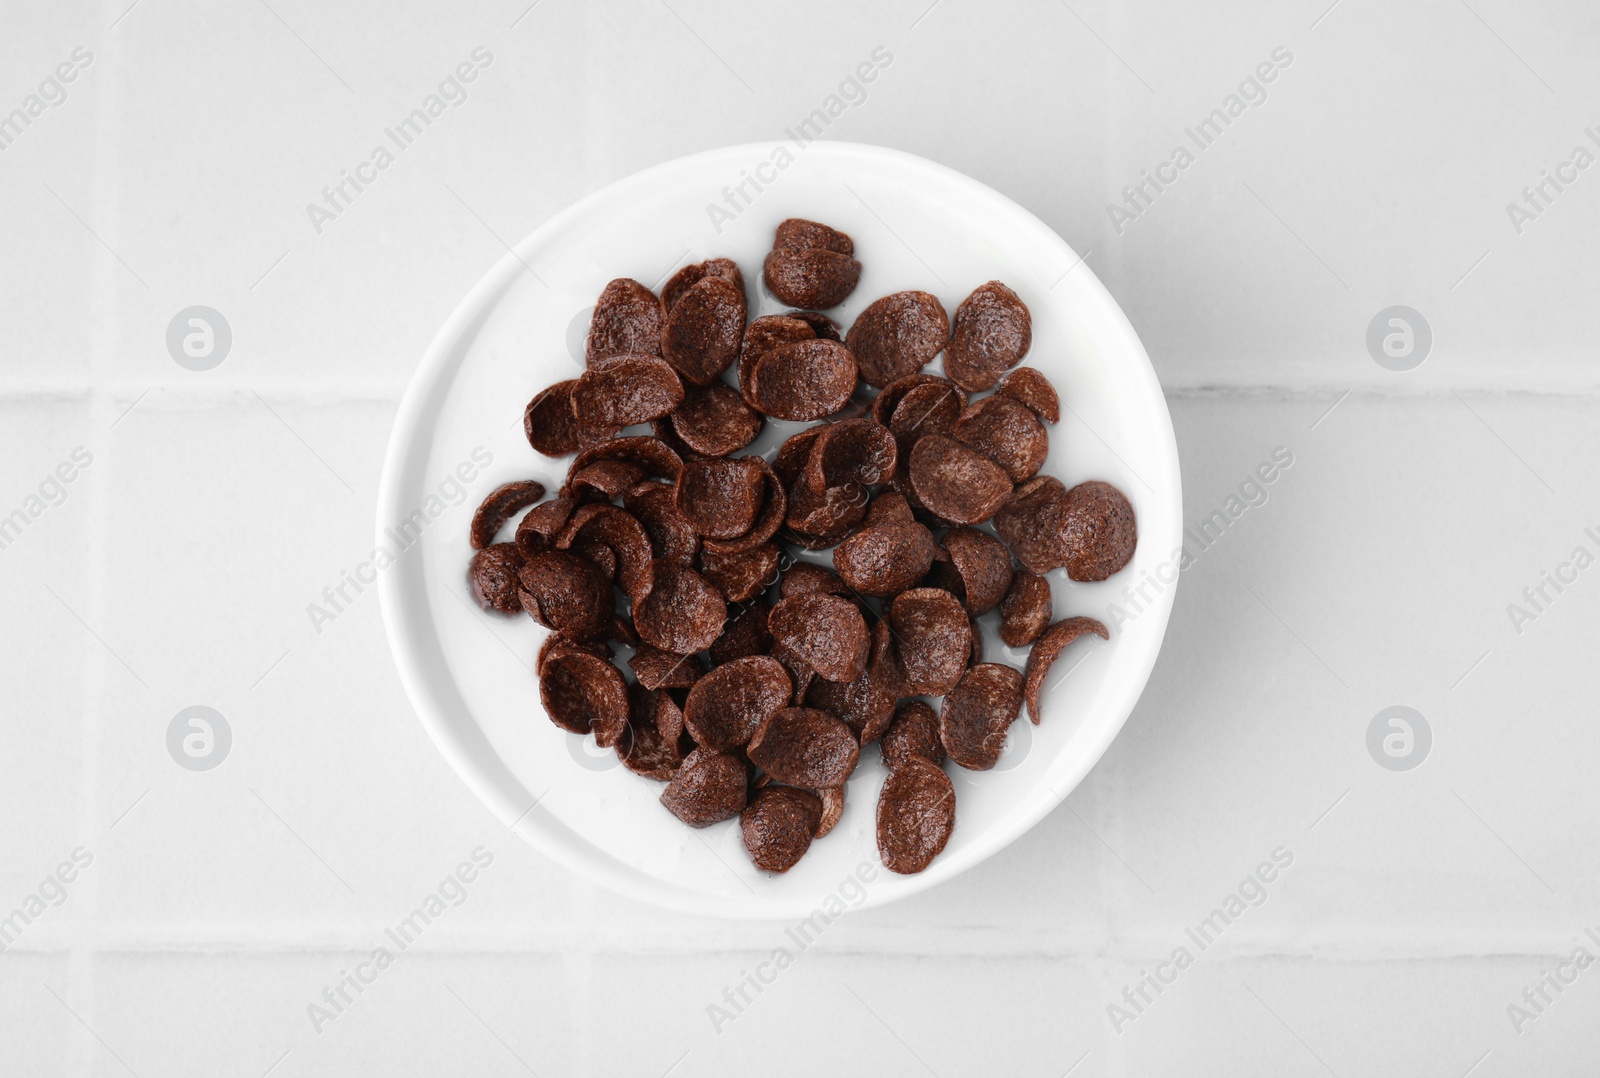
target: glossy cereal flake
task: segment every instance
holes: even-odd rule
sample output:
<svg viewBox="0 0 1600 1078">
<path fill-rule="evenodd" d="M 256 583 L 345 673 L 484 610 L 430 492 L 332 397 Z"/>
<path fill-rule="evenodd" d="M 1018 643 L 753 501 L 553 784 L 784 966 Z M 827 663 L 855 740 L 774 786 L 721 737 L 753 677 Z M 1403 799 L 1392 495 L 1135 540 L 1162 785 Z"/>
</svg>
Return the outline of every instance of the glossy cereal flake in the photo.
<svg viewBox="0 0 1600 1078">
<path fill-rule="evenodd" d="M 865 672 L 869 655 L 870 641 L 868 629 L 859 609 L 845 598 L 815 592 L 784 599 L 774 605 L 767 624 L 775 642 L 799 657 L 820 676 L 834 682 L 851 682 Z"/>
<path fill-rule="evenodd" d="M 888 870 L 900 874 L 913 874 L 922 871 L 947 845 L 956 823 L 954 787 L 949 778 L 939 766 L 922 757 L 910 757 L 891 769 L 881 789 L 877 813 L 876 835 L 881 859 Z"/>
<path fill-rule="evenodd" d="M 937 297 L 922 291 L 907 291 L 886 296 L 868 305 L 855 320 L 846 336 L 846 344 L 857 359 L 863 380 L 874 387 L 883 387 L 900 378 L 919 371 L 935 358 L 944 347 L 950 332 L 948 315 Z"/>
<path fill-rule="evenodd" d="M 698 680 L 688 694 L 683 707 L 686 725 L 697 744 L 720 752 L 747 744 L 765 720 L 789 702 L 793 689 L 791 678 L 781 663 L 767 655 L 752 655 L 725 663 Z"/>
<path fill-rule="evenodd" d="M 823 807 L 821 799 L 810 791 L 788 786 L 769 786 L 758 791 L 740 816 L 741 835 L 753 862 L 760 870 L 776 873 L 786 872 L 802 858 L 821 826 Z"/>
<path fill-rule="evenodd" d="M 940 713 L 940 739 L 950 760 L 969 770 L 990 770 L 998 763 L 1010 725 L 1017 718 L 1023 702 L 1023 673 L 1003 664 L 985 663 L 968 670 L 944 700 Z"/>
<path fill-rule="evenodd" d="M 1051 667 L 1068 645 L 1086 633 L 1109 639 L 1109 632 L 1104 624 L 1094 619 L 1082 616 L 1065 619 L 1048 627 L 1032 646 L 1026 665 L 1023 691 L 1031 721 L 1036 725 L 1042 720 L 1040 697 Z"/>
<path fill-rule="evenodd" d="M 482 549 L 493 543 L 502 526 L 514 513 L 539 501 L 546 494 L 544 485 L 534 480 L 521 480 L 503 484 L 488 495 L 474 513 L 469 530 L 469 539 L 473 549 Z"/>
<path fill-rule="evenodd" d="M 699 828 L 737 817 L 746 806 L 748 791 L 748 777 L 744 762 L 734 755 L 697 748 L 686 757 L 661 795 L 660 802 L 671 812 L 689 826 Z"/>
<path fill-rule="evenodd" d="M 741 285 L 721 276 L 705 276 L 689 288 L 677 301 L 661 327 L 660 354 L 689 384 L 706 387 L 737 360 L 745 328 L 746 302 Z"/>
<path fill-rule="evenodd" d="M 622 354 L 659 355 L 661 329 L 664 315 L 660 301 L 647 287 L 633 279 L 619 278 L 608 283 L 602 291 L 592 314 L 586 341 L 586 361 L 593 369 L 609 357 Z"/>
<path fill-rule="evenodd" d="M 843 302 L 855 289 L 861 273 L 861 263 L 849 255 L 818 248 L 806 249 L 781 248 L 768 253 L 763 266 L 764 277 L 770 291 L 783 302 L 792 306 L 822 309 L 833 307 Z"/>
<path fill-rule="evenodd" d="M 750 760 L 779 782 L 811 788 L 819 788 L 842 785 L 854 770 L 859 756 L 859 743 L 847 725 L 827 712 L 815 708 L 791 707 L 777 710 L 764 721 L 752 736 L 747 749 Z"/>
</svg>

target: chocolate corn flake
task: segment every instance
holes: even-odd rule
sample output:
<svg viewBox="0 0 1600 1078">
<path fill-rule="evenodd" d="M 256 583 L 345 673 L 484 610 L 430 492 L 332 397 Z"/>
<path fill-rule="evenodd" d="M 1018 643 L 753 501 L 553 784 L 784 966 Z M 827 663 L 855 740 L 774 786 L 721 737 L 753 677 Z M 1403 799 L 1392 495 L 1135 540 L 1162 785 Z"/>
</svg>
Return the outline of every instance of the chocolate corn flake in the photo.
<svg viewBox="0 0 1600 1078">
<path fill-rule="evenodd" d="M 801 656 L 789 650 L 777 641 L 773 641 L 770 654 L 784 665 L 785 669 L 789 672 L 794 689 L 791 699 L 791 705 L 797 707 L 803 705 L 810 686 L 817 678 L 816 674 Z"/>
<path fill-rule="evenodd" d="M 786 317 L 802 321 L 811 326 L 818 338 L 836 341 L 842 341 L 842 337 L 838 323 L 831 318 L 821 312 L 808 310 L 795 310 L 787 313 Z"/>
<path fill-rule="evenodd" d="M 1036 726 L 1041 720 L 1041 693 L 1050 668 L 1065 648 L 1085 632 L 1109 639 L 1109 631 L 1100 621 L 1085 617 L 1071 617 L 1049 626 L 1033 645 L 1026 664 L 1024 678 L 1024 693 L 1030 718 Z"/>
<path fill-rule="evenodd" d="M 1061 538 L 1066 554 L 1065 563 L 1070 579 L 1083 582 L 1101 581 L 1120 570 L 1131 560 L 1137 542 L 1137 531 L 1135 514 L 1127 498 L 1115 487 L 1102 481 L 1088 481 L 1066 491 L 1061 520 Z"/>
<path fill-rule="evenodd" d="M 909 479 L 916 496 L 932 513 L 955 524 L 978 525 L 992 517 L 1011 496 L 1013 484 L 1002 468 L 983 455 L 953 439 L 940 435 L 929 435 L 919 439 L 911 450 L 909 461 Z"/>
<path fill-rule="evenodd" d="M 645 476 L 644 469 L 633 463 L 617 460 L 603 460 L 595 462 L 572 474 L 567 484 L 571 499 L 581 502 L 596 501 L 609 501 L 641 482 Z"/>
<path fill-rule="evenodd" d="M 961 365 L 989 372 L 1004 372 L 1016 365 L 1029 350 L 1031 343 L 1031 313 L 1014 291 L 998 281 L 990 281 L 974 290 L 959 306 L 954 317 L 947 352 L 947 359 L 956 358 Z"/>
<path fill-rule="evenodd" d="M 709 647 L 709 654 L 713 665 L 718 666 L 749 655 L 766 655 L 771 651 L 773 642 L 767 624 L 770 608 L 763 603 L 757 602 L 744 607 L 733 617 L 729 618 L 723 631 Z"/>
<path fill-rule="evenodd" d="M 1036 475 L 1048 454 L 1048 436 L 1037 415 L 1023 403 L 1013 398 L 996 394 L 973 403 L 961 413 L 952 432 L 955 438 L 988 457 L 1003 468 L 1013 482 L 1022 483 Z"/>
<path fill-rule="evenodd" d="M 661 441 L 685 462 L 701 458 L 706 455 L 696 452 L 681 439 L 673 425 L 673 415 L 667 415 L 650 421 L 649 426 L 651 434 Z"/>
<path fill-rule="evenodd" d="M 732 365 L 738 356 L 745 328 L 746 301 L 741 285 L 721 276 L 705 276 L 685 291 L 668 314 L 661 331 L 660 355 L 689 383 L 696 386 L 707 386 Z"/>
<path fill-rule="evenodd" d="M 687 463 L 676 485 L 676 507 L 702 537 L 730 539 L 745 535 L 755 522 L 763 504 L 765 480 L 760 458 L 710 458 Z"/>
<path fill-rule="evenodd" d="M 1052 615 L 1053 604 L 1049 583 L 1045 577 L 1022 569 L 1014 575 L 1011 585 L 1001 604 L 1000 637 L 1006 645 L 1016 648 L 1024 647 L 1034 642 L 1046 628 Z"/>
<path fill-rule="evenodd" d="M 787 524 L 795 534 L 795 540 L 811 549 L 818 549 L 836 544 L 850 533 L 865 517 L 870 495 L 860 484 L 850 482 L 816 492 L 802 479 L 794 484 L 788 497 Z"/>
<path fill-rule="evenodd" d="M 518 573 L 519 595 L 523 608 L 539 623 L 563 633 L 574 641 L 585 642 L 603 637 L 610 628 L 613 611 L 611 582 L 594 562 L 570 551 L 549 550 L 529 558 Z"/>
<path fill-rule="evenodd" d="M 776 710 L 763 721 L 749 741 L 746 751 L 751 761 L 779 782 L 813 789 L 842 785 L 854 770 L 859 756 L 859 746 L 853 732 L 839 719 L 817 708 L 792 707 Z"/>
<path fill-rule="evenodd" d="M 840 343 L 819 339 L 781 345 L 761 354 L 751 366 L 747 400 L 758 412 L 775 419 L 797 421 L 817 420 L 837 412 L 847 404 L 855 390 L 858 374 L 855 360 L 846 347 Z"/>
<path fill-rule="evenodd" d="M 986 613 L 1000 603 L 1011 584 L 1012 575 L 1011 554 L 1004 543 L 988 533 L 969 527 L 953 529 L 943 537 L 942 543 L 950 558 L 952 567 L 960 581 L 958 597 L 962 598 L 969 613 L 975 616 Z"/>
<path fill-rule="evenodd" d="M 780 555 L 777 545 L 769 542 L 737 553 L 724 553 L 709 546 L 701 551 L 700 570 L 707 579 L 718 588 L 729 603 L 740 603 L 753 599 L 778 579 Z"/>
<path fill-rule="evenodd" d="M 921 523 L 892 523 L 863 528 L 840 543 L 833 551 L 834 566 L 843 582 L 860 595 L 883 598 L 896 595 L 912 587 L 927 574 L 934 560 L 935 544 L 931 532 Z"/>
<path fill-rule="evenodd" d="M 805 695 L 805 703 L 833 715 L 849 726 L 861 745 L 867 745 L 880 738 L 893 717 L 896 700 L 878 682 L 870 669 L 850 683 L 840 683 L 818 678 L 812 680 Z"/>
<path fill-rule="evenodd" d="M 1068 490 L 1053 476 L 1039 476 L 1018 488 L 1014 497 L 995 517 L 995 528 L 1027 569 L 1040 574 L 1065 565 L 1072 580 L 1102 581 L 1128 564 L 1136 544 L 1137 531 L 1134 513 L 1124 494 L 1109 484 L 1093 480 Z"/>
<path fill-rule="evenodd" d="M 955 799 L 953 785 L 941 767 L 921 757 L 911 757 L 890 771 L 880 791 L 876 825 L 879 853 L 885 868 L 900 875 L 922 872 L 946 846 L 955 827 Z"/>
<path fill-rule="evenodd" d="M 616 744 L 616 752 L 622 763 L 634 773 L 661 781 L 670 781 L 684 761 L 680 745 L 684 727 L 682 713 L 675 702 L 666 692 L 649 690 L 637 683 L 629 687 L 629 722 Z"/>
<path fill-rule="evenodd" d="M 527 557 L 549 549 L 577 506 L 576 500 L 562 497 L 541 503 L 530 509 L 519 523 L 515 536 L 515 542 Z"/>
<path fill-rule="evenodd" d="M 653 555 L 656 559 L 687 568 L 692 566 L 700 544 L 699 536 L 692 523 L 677 509 L 675 485 L 650 482 L 634 486 L 623 495 L 623 504 L 644 526 L 649 536 Z"/>
<path fill-rule="evenodd" d="M 663 315 L 661 303 L 651 291 L 636 280 L 621 278 L 609 282 L 602 291 L 593 312 L 586 341 L 586 361 L 592 369 L 609 357 L 621 354 L 659 355 Z"/>
<path fill-rule="evenodd" d="M 867 486 L 885 483 L 894 472 L 898 454 L 897 444 L 889 430 L 870 418 L 863 417 L 826 425 L 811 447 L 809 458 L 799 477 L 813 491 L 850 483 Z"/>
<path fill-rule="evenodd" d="M 789 786 L 768 786 L 758 791 L 739 817 L 742 838 L 754 864 L 764 872 L 785 873 L 803 857 L 820 828 L 823 814 L 823 803 L 815 793 Z"/>
<path fill-rule="evenodd" d="M 586 371 L 572 391 L 571 400 L 581 439 L 586 444 L 612 437 L 623 427 L 645 422 L 672 413 L 684 400 L 684 388 L 674 368 L 659 358 L 631 354 L 611 357 L 601 366 Z"/>
<path fill-rule="evenodd" d="M 920 437 L 931 434 L 951 435 L 955 432 L 958 420 L 966 404 L 967 396 L 956 384 L 941 379 L 909 387 L 899 399 L 888 422 L 888 429 L 900 445 L 909 449 Z"/>
<path fill-rule="evenodd" d="M 727 555 L 746 553 L 765 544 L 776 535 L 786 519 L 787 499 L 781 480 L 771 466 L 761 457 L 738 458 L 753 461 L 761 473 L 760 509 L 749 530 L 739 536 L 730 539 L 707 537 L 703 543 L 708 550 Z"/>
<path fill-rule="evenodd" d="M 627 662 L 639 684 L 648 690 L 692 687 L 706 672 L 704 665 L 696 655 L 680 655 L 665 651 L 650 644 L 641 643 L 636 652 Z"/>
<path fill-rule="evenodd" d="M 962 389 L 970 393 L 980 393 L 994 388 L 1001 378 L 1001 372 L 993 371 L 977 366 L 962 354 L 954 351 L 947 345 L 943 363 L 944 371 L 950 380 Z"/>
<path fill-rule="evenodd" d="M 735 390 L 718 380 L 705 388 L 692 388 L 686 393 L 682 403 L 671 415 L 670 421 L 673 432 L 690 450 L 704 456 L 725 456 L 750 444 L 758 435 L 764 424 L 764 418 L 746 403 Z"/>
<path fill-rule="evenodd" d="M 604 544 L 591 540 L 577 540 L 569 549 L 592 563 L 600 570 L 608 584 L 616 584 L 619 566 L 615 551 Z"/>
<path fill-rule="evenodd" d="M 599 564 L 600 560 L 596 555 L 601 549 L 608 551 L 612 569 L 609 574 L 634 603 L 642 600 L 652 588 L 654 558 L 650 538 L 645 528 L 632 513 L 607 503 L 582 505 L 574 513 L 554 542 L 557 549 L 574 549 Z"/>
<path fill-rule="evenodd" d="M 1062 536 L 1062 522 L 1066 492 L 1065 486 L 1055 476 L 1039 476 L 1016 488 L 1014 495 L 995 515 L 994 526 L 997 533 L 1009 546 L 1015 557 L 1029 571 L 1042 574 L 1065 564 L 1066 554 Z"/>
<path fill-rule="evenodd" d="M 782 664 L 767 655 L 751 655 L 721 665 L 698 680 L 688 693 L 683 710 L 687 728 L 699 746 L 723 752 L 747 744 L 757 729 L 773 713 L 789 704 L 793 690 L 792 679 Z"/>
<path fill-rule="evenodd" d="M 888 695 L 897 699 L 917 695 L 917 690 L 909 683 L 900 664 L 892 629 L 888 617 L 882 617 L 871 627 L 868 670 L 873 679 Z"/>
<path fill-rule="evenodd" d="M 486 546 L 476 552 L 469 564 L 468 573 L 469 588 L 475 600 L 484 610 L 514 615 L 522 610 L 521 601 L 518 596 L 519 580 L 518 573 L 525 561 L 522 551 L 515 543 L 499 543 Z"/>
<path fill-rule="evenodd" d="M 564 730 L 578 734 L 596 733 L 597 743 L 605 747 L 612 746 L 628 723 L 627 687 L 620 671 L 608 660 L 580 650 L 566 650 L 549 657 L 539 678 L 541 701 L 550 720 Z"/>
<path fill-rule="evenodd" d="M 933 374 L 923 373 L 913 373 L 894 380 L 883 387 L 873 399 L 869 409 L 870 417 L 882 425 L 888 426 L 894 411 L 905 394 L 913 387 L 924 384 L 950 384 L 949 380 Z"/>
<path fill-rule="evenodd" d="M 845 786 L 820 789 L 816 792 L 821 802 L 822 810 L 814 838 L 820 839 L 830 832 L 837 824 L 842 816 L 845 803 Z"/>
<path fill-rule="evenodd" d="M 751 375 L 756 361 L 768 352 L 780 346 L 818 339 L 819 334 L 812 323 L 801 318 L 781 315 L 771 315 L 755 319 L 745 328 L 737 361 L 736 380 L 742 398 L 750 404 Z"/>
<path fill-rule="evenodd" d="M 854 246 L 851 237 L 824 224 L 800 218 L 789 218 L 779 223 L 775 233 L 774 248 L 804 249 L 823 249 L 846 255 L 854 255 Z"/>
<path fill-rule="evenodd" d="M 1054 387 L 1042 373 L 1031 367 L 1019 367 L 1005 376 L 996 387 L 996 394 L 1017 399 L 1034 411 L 1040 419 L 1050 423 L 1058 423 L 1060 416 L 1060 404 L 1059 397 Z"/>
<path fill-rule="evenodd" d="M 641 643 L 630 619 L 618 614 L 613 616 L 610 639 L 620 642 L 630 647 L 638 647 Z"/>
<path fill-rule="evenodd" d="M 823 550 L 835 545 L 847 534 L 849 530 L 842 530 L 830 535 L 817 535 L 787 528 L 783 536 L 785 542 L 804 550 L 815 551 Z"/>
<path fill-rule="evenodd" d="M 782 572 L 780 580 L 780 599 L 804 594 L 819 593 L 846 596 L 850 595 L 850 590 L 836 572 L 812 562 L 797 561 Z"/>
<path fill-rule="evenodd" d="M 563 456 L 576 451 L 580 445 L 580 433 L 572 405 L 572 394 L 578 382 L 574 379 L 556 383 L 537 394 L 526 407 L 524 414 L 524 431 L 529 444 L 540 454 L 551 457 Z"/>
<path fill-rule="evenodd" d="M 857 316 L 846 337 L 846 343 L 858 362 L 863 380 L 876 387 L 883 387 L 898 379 L 921 370 L 944 348 L 950 329 L 948 315 L 938 299 L 927 292 L 905 291 L 883 297 L 870 304 Z"/>
<path fill-rule="evenodd" d="M 814 592 L 783 599 L 772 608 L 767 625 L 775 642 L 799 657 L 820 676 L 831 681 L 852 682 L 866 670 L 870 645 L 868 629 L 859 609 L 845 598 Z"/>
<path fill-rule="evenodd" d="M 734 755 L 697 748 L 685 758 L 661 796 L 661 803 L 684 823 L 699 828 L 738 816 L 746 804 L 748 789 L 745 763 Z"/>
<path fill-rule="evenodd" d="M 860 278 L 861 263 L 849 255 L 818 248 L 808 249 L 780 248 L 769 253 L 764 261 L 763 272 L 768 289 L 781 301 L 792 306 L 822 309 L 831 308 L 843 302 L 854 290 Z"/>
<path fill-rule="evenodd" d="M 948 693 L 963 676 L 971 646 L 971 630 L 968 615 L 953 595 L 938 588 L 916 588 L 899 594 L 890 605 L 887 618 L 901 675 L 914 694 L 938 696 Z"/>
<path fill-rule="evenodd" d="M 943 701 L 940 713 L 940 739 L 950 760 L 969 770 L 991 770 L 1001 757 L 1009 727 L 1018 715 L 1023 702 L 1023 674 L 1012 667 L 996 663 L 984 663 L 968 670 Z"/>
<path fill-rule="evenodd" d="M 546 637 L 535 659 L 535 676 L 542 676 L 549 660 L 565 652 L 580 651 L 608 660 L 612 658 L 614 654 L 609 644 L 603 641 L 577 642 L 571 640 L 558 631 L 553 631 Z"/>
<path fill-rule="evenodd" d="M 702 576 L 692 570 L 657 562 L 654 568 L 654 585 L 650 592 L 634 609 L 634 624 L 641 640 L 669 652 L 685 655 L 696 653 L 709 647 L 721 633 L 727 614 L 726 602 L 720 592 Z"/>
<path fill-rule="evenodd" d="M 658 438 L 647 434 L 610 439 L 588 446 L 577 455 L 569 469 L 569 477 L 580 473 L 591 464 L 600 461 L 621 461 L 638 465 L 648 475 L 676 481 L 683 468 L 683 461 L 679 455 Z"/>
<path fill-rule="evenodd" d="M 504 523 L 516 512 L 539 501 L 546 494 L 544 485 L 531 479 L 504 483 L 489 494 L 474 513 L 469 530 L 469 540 L 475 550 L 484 548 L 492 544 Z"/>
<path fill-rule="evenodd" d="M 681 298 L 698 282 L 707 276 L 724 277 L 737 287 L 742 296 L 745 291 L 743 277 L 736 263 L 727 258 L 713 258 L 701 263 L 685 266 L 672 276 L 662 290 L 662 303 L 669 313 Z"/>
<path fill-rule="evenodd" d="M 879 741 L 883 764 L 891 770 L 912 757 L 924 759 L 938 765 L 943 765 L 946 754 L 939 736 L 939 719 L 932 707 L 924 701 L 909 701 L 893 713 L 892 719 Z"/>
<path fill-rule="evenodd" d="M 787 489 L 796 484 L 809 463 L 816 442 L 828 427 L 825 423 L 805 428 L 786 438 L 780 445 L 772 461 L 772 468 Z"/>
<path fill-rule="evenodd" d="M 863 524 L 868 528 L 881 524 L 902 524 L 915 522 L 915 515 L 904 495 L 893 491 L 886 491 L 874 497 L 869 504 Z"/>
</svg>

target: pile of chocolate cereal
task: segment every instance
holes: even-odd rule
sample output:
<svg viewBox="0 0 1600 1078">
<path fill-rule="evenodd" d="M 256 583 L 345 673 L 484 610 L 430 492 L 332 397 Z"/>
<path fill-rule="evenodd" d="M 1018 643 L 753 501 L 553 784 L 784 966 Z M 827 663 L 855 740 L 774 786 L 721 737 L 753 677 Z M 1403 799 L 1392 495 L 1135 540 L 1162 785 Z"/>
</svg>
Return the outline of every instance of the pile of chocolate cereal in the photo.
<svg viewBox="0 0 1600 1078">
<path fill-rule="evenodd" d="M 1031 347 L 1031 312 L 998 280 L 976 287 L 950 318 L 935 295 L 907 290 L 871 302 L 845 334 L 825 313 L 852 294 L 862 269 L 850 237 L 822 224 L 792 218 L 781 223 L 763 269 L 768 290 L 794 311 L 748 322 L 745 286 L 738 265 L 720 257 L 681 269 L 657 296 L 634 279 L 612 280 L 599 295 L 586 340 L 586 372 L 541 391 L 525 408 L 525 430 L 532 448 L 551 458 L 577 453 L 555 498 L 537 481 L 509 482 L 489 495 L 472 519 L 469 586 L 483 609 L 512 616 L 524 610 L 550 631 L 535 663 L 544 710 L 558 727 L 612 748 L 632 772 L 666 783 L 660 803 L 694 828 L 739 817 L 745 845 L 758 868 L 783 873 L 838 822 L 861 751 L 876 741 L 888 771 L 877 805 L 877 840 L 884 866 L 897 873 L 921 872 L 945 846 L 955 825 L 955 795 L 944 761 L 977 771 L 993 768 L 1022 706 L 1039 723 L 1041 686 L 1053 662 L 1079 634 L 1109 635 L 1101 622 L 1078 616 L 1053 623 L 1048 570 L 1064 567 L 1073 581 L 1101 581 L 1127 565 L 1137 543 L 1133 509 L 1121 492 L 1103 481 L 1068 487 L 1040 471 L 1060 406 L 1054 387 L 1034 368 L 1017 366 Z M 1024 671 L 983 659 L 977 618 L 999 608 L 999 636 L 1010 647 L 1032 646 Z M 773 420 L 804 424 L 768 459 L 739 453 Z M 793 549 L 832 550 L 832 569 L 793 557 Z M 512 541 L 496 542 L 503 525 L 525 508 Z M 612 645 L 633 649 L 625 675 Z M 944 377 L 924 371 L 942 351 Z M 640 423 L 652 433 L 620 436 Z"/>
</svg>

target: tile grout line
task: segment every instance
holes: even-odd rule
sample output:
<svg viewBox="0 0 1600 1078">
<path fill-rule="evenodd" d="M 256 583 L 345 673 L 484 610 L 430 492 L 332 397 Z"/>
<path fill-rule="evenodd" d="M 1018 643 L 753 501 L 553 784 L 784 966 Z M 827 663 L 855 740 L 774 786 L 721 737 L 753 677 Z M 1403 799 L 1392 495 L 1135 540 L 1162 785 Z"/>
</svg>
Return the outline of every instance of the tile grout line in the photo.
<svg viewBox="0 0 1600 1078">
<path fill-rule="evenodd" d="M 105 647 L 86 649 L 88 660 L 83 698 L 80 758 L 82 762 L 78 839 L 99 857 L 105 855 L 98 849 L 101 830 L 111 811 L 102 804 L 106 799 L 101 778 L 101 745 L 97 730 L 104 713 L 106 679 L 110 676 Z M 83 603 L 86 619 L 104 626 L 107 545 L 105 540 L 109 514 L 106 502 L 110 488 L 104 477 L 112 462 L 109 441 L 114 420 L 110 397 L 95 393 L 88 408 L 93 438 L 103 438 L 99 468 L 89 468 L 86 576 Z M 69 985 L 88 990 L 79 996 L 83 1010 L 93 1018 L 98 1002 L 98 982 L 94 971 L 102 951 L 79 938 L 68 960 Z M 103 872 L 96 872 L 86 888 L 87 915 L 98 922 L 102 906 Z M 75 1048 L 88 1073 L 96 1053 L 80 1033 Z M 150 703 L 148 688 L 142 703 Z M 139 729 L 145 724 L 136 722 L 133 729 Z"/>
<path fill-rule="evenodd" d="M 83 607 L 86 617 L 101 625 L 104 605 L 108 483 L 104 474 L 112 465 L 109 444 L 110 425 L 115 417 L 107 395 L 98 391 L 89 393 L 88 410 L 93 438 L 101 438 L 105 449 L 100 468 L 90 469 L 88 497 L 87 576 Z M 89 659 L 80 728 L 86 743 L 81 748 L 80 836 L 96 835 L 95 822 L 102 812 L 101 747 L 97 732 L 105 701 L 104 688 L 109 671 L 103 648 Z M 97 285 L 92 303 L 89 368 L 91 389 L 112 370 L 121 291 L 104 258 L 93 260 L 90 272 Z M 111 63 L 101 73 L 103 91 L 95 96 L 93 145 L 96 161 L 114 160 L 113 133 L 121 127 L 123 66 Z M 94 975 L 97 949 L 76 946 L 67 964 L 72 985 L 85 987 L 79 1003 L 92 1020 L 97 1008 L 99 985 Z M 88 171 L 94 196 L 88 200 L 86 211 L 99 221 L 121 221 L 119 191 L 107 172 Z M 75 1066 L 73 1073 L 90 1073 L 97 1059 L 97 1049 L 84 1030 L 77 1035 L 68 1051 Z M 105 875 L 96 872 L 86 891 L 87 916 L 98 921 L 102 906 L 102 886 Z M 118 233 L 118 247 L 126 247 Z"/>
</svg>

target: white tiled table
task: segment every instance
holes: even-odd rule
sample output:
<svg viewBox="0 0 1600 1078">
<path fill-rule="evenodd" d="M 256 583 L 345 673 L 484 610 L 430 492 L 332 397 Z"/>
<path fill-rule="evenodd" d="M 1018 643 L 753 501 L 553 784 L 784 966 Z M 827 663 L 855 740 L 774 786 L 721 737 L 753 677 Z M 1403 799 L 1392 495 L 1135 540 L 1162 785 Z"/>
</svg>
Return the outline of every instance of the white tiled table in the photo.
<svg viewBox="0 0 1600 1078">
<path fill-rule="evenodd" d="M 81 446 L 92 460 L 0 555 L 0 659 L 6 752 L 0 758 L 0 918 L 76 851 L 92 860 L 0 957 L 0 1073 L 20 1075 L 817 1073 L 1591 1075 L 1600 972 L 1585 970 L 1518 1032 L 1507 1007 L 1580 945 L 1600 958 L 1600 874 L 1594 869 L 1598 568 L 1590 565 L 1518 630 L 1506 609 L 1581 545 L 1600 556 L 1595 305 L 1600 169 L 1555 173 L 1600 121 L 1600 9 L 1568 1 L 1527 8 L 1502 0 L 1172 3 L 824 3 L 805 13 L 697 0 L 416 5 L 111 0 L 96 7 L 11 5 L 0 42 L 0 110 L 16 108 L 64 60 L 75 79 L 0 151 L 0 512 L 10 513 Z M 1184 576 L 1162 658 L 1122 737 L 1064 807 L 980 869 L 913 901 L 845 917 L 730 1022 L 707 1012 L 783 939 L 781 928 L 672 916 L 613 897 L 545 861 L 495 823 L 431 748 L 400 690 L 371 591 L 316 633 L 304 608 L 367 552 L 381 457 L 399 394 L 433 332 L 503 247 L 581 195 L 639 168 L 699 148 L 781 136 L 879 46 L 894 60 L 825 134 L 938 158 L 1018 198 L 1086 256 L 1141 333 L 1168 393 L 1184 465 L 1186 521 L 1198 525 L 1281 446 L 1295 462 Z M 464 900 L 320 1031 L 306 1009 L 476 847 L 494 856 Z M 493 58 L 451 106 L 318 233 L 306 210 L 479 45 Z M 1293 61 L 1120 235 L 1106 210 L 1281 46 Z M 167 722 L 195 703 L 225 714 L 235 741 L 225 767 L 191 774 L 167 755 Z M 217 370 L 191 373 L 167 355 L 166 324 L 191 304 L 224 312 L 234 347 Z M 1422 367 L 1396 374 L 1368 356 L 1367 322 L 1397 303 L 1424 313 L 1435 343 Z M 1368 756 L 1368 721 L 1395 703 L 1421 711 L 1434 737 L 1423 767 L 1392 773 Z M 1293 863 L 1203 951 L 1188 934 L 1279 846 Z M 1130 1022 L 1107 1009 L 1183 945 L 1194 960 Z M 1519 234 L 1506 207 L 1549 173 L 1574 177 Z"/>
</svg>

